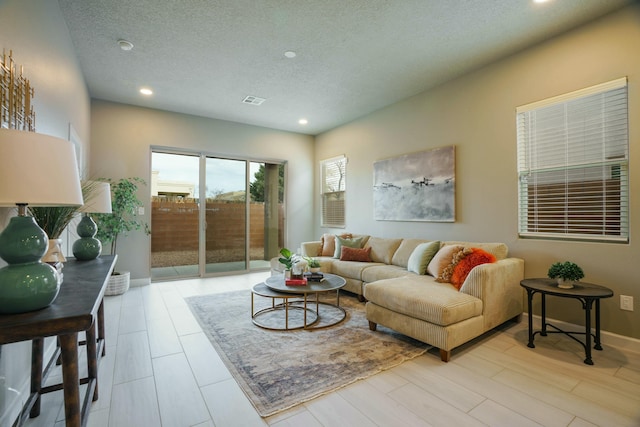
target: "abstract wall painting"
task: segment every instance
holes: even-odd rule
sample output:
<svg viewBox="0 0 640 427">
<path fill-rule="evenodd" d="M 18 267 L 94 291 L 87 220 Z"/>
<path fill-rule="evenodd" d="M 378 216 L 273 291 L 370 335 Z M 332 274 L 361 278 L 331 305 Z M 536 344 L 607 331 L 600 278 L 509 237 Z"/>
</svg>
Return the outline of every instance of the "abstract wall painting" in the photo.
<svg viewBox="0 0 640 427">
<path fill-rule="evenodd" d="M 374 202 L 374 219 L 385 221 L 410 221 L 455 222 L 455 146 L 448 146 L 377 161 L 373 164 L 374 180 L 373 188 Z"/>
</svg>

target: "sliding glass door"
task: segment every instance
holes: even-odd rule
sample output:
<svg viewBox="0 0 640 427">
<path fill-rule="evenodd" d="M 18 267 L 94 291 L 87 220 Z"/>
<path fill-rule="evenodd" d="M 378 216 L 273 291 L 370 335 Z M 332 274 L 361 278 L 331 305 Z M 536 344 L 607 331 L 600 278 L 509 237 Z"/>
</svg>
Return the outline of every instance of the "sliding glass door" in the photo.
<svg viewBox="0 0 640 427">
<path fill-rule="evenodd" d="M 152 198 L 153 202 L 152 219 L 152 279 L 158 280 L 182 277 L 194 277 L 269 268 L 269 260 L 277 254 L 284 241 L 284 211 L 283 206 L 284 184 L 284 164 L 216 157 L 200 153 L 181 154 L 153 150 L 152 155 Z"/>
<path fill-rule="evenodd" d="M 250 228 L 249 250 L 250 254 L 250 268 L 262 268 L 272 258 L 278 255 L 280 248 L 284 246 L 284 212 L 283 208 L 284 186 L 284 164 L 250 162 L 250 202 L 249 206 Z"/>
<path fill-rule="evenodd" d="M 151 267 L 151 279 L 158 279 L 180 277 L 191 277 L 199 275 L 199 207 L 198 200 L 199 166 L 200 160 L 198 155 L 190 155 L 153 152 L 152 157 L 151 198 L 152 202 Z"/>
<path fill-rule="evenodd" d="M 247 176 L 247 161 L 225 159 L 206 157 L 206 202 L 205 207 L 206 213 L 205 220 L 206 238 L 205 242 L 206 264 L 206 273 L 247 270 Z"/>
</svg>

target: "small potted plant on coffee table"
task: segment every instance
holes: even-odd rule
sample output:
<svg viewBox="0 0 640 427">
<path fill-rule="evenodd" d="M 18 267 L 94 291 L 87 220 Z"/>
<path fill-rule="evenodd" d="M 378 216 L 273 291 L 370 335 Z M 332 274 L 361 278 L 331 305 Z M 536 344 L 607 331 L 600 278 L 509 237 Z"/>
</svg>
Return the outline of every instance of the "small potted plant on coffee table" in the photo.
<svg viewBox="0 0 640 427">
<path fill-rule="evenodd" d="M 557 262 L 551 265 L 548 271 L 548 277 L 557 279 L 559 288 L 568 289 L 572 288 L 574 286 L 574 282 L 578 281 L 584 277 L 584 271 L 576 264 L 569 261 Z"/>
<path fill-rule="evenodd" d="M 320 261 L 315 258 L 311 257 L 305 257 L 303 258 L 307 261 L 307 265 L 308 267 L 310 272 L 319 272 L 321 267 Z"/>
<path fill-rule="evenodd" d="M 281 257 L 277 260 L 286 267 L 284 272 L 285 278 L 290 278 L 292 269 L 295 262 L 295 254 L 287 248 L 282 248 L 279 252 Z"/>
</svg>

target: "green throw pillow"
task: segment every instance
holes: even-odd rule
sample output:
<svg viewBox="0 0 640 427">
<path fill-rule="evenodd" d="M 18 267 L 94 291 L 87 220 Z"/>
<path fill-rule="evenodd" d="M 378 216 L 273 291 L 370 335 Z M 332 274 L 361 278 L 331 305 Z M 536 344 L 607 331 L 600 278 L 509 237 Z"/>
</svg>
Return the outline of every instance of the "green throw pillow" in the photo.
<svg viewBox="0 0 640 427">
<path fill-rule="evenodd" d="M 431 242 L 419 244 L 413 251 L 410 256 L 408 262 L 408 271 L 416 273 L 420 275 L 425 275 L 427 270 L 428 265 L 440 248 L 440 240 Z"/>
<path fill-rule="evenodd" d="M 361 248 L 363 237 L 347 239 L 336 235 L 335 238 L 335 247 L 334 258 L 340 258 L 342 250 L 342 246 L 353 248 Z"/>
</svg>

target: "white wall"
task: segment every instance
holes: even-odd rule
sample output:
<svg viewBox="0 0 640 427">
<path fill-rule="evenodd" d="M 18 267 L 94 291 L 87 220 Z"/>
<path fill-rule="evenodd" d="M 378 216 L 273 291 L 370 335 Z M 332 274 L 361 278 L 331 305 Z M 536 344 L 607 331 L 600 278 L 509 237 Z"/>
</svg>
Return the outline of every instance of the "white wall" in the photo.
<svg viewBox="0 0 640 427">
<path fill-rule="evenodd" d="M 385 237 L 398 236 L 445 240 L 498 241 L 507 243 L 513 256 L 525 258 L 525 277 L 544 277 L 550 264 L 560 260 L 573 260 L 584 268 L 587 282 L 597 283 L 613 288 L 615 297 L 602 302 L 602 328 L 607 331 L 640 339 L 640 282 L 636 269 L 640 254 L 640 199 L 635 196 L 640 190 L 640 54 L 640 12 L 630 7 L 557 38 L 326 133 L 316 138 L 316 156 L 318 160 L 344 154 L 348 157 L 347 178 L 347 231 Z M 585 243 L 519 239 L 517 233 L 517 182 L 515 110 L 518 106 L 624 76 L 629 78 L 630 156 L 630 244 Z M 378 160 L 447 145 L 456 145 L 456 223 L 401 222 L 374 221 L 372 203 L 373 163 Z M 573 323 L 582 324 L 584 315 L 577 301 L 549 299 L 548 315 Z M 635 312 L 620 311 L 619 294 L 635 296 Z M 328 231 L 319 227 L 319 216 L 315 213 L 316 237 Z"/>
<path fill-rule="evenodd" d="M 13 58 L 17 65 L 24 67 L 24 74 L 35 90 L 34 107 L 36 115 L 36 131 L 65 139 L 69 138 L 69 124 L 73 126 L 83 144 L 82 151 L 85 162 L 89 155 L 89 96 L 73 48 L 66 25 L 59 10 L 57 1 L 47 0 L 0 0 L 0 50 L 13 51 Z M 10 425 L 28 396 L 30 364 L 30 342 L 2 345 L 0 356 L 0 426 Z M 8 219 L 14 213 L 9 210 L 0 208 L 0 229 L 4 227 Z M 47 340 L 47 350 L 51 351 L 53 340 Z"/>
<path fill-rule="evenodd" d="M 145 221 L 151 225 L 150 185 L 151 180 L 150 159 L 151 145 L 201 151 L 217 155 L 265 160 L 286 160 L 288 179 L 285 198 L 286 210 L 286 247 L 297 248 L 301 241 L 313 239 L 313 228 L 309 219 L 313 217 L 313 137 L 236 123 L 168 112 L 97 100 L 93 100 L 91 108 L 91 170 L 96 177 L 119 178 L 136 176 L 144 179 L 149 186 L 140 189 L 139 197 L 145 206 Z M 131 271 L 133 279 L 149 278 L 150 274 L 150 237 L 136 231 L 118 242 L 118 270 Z"/>
</svg>

